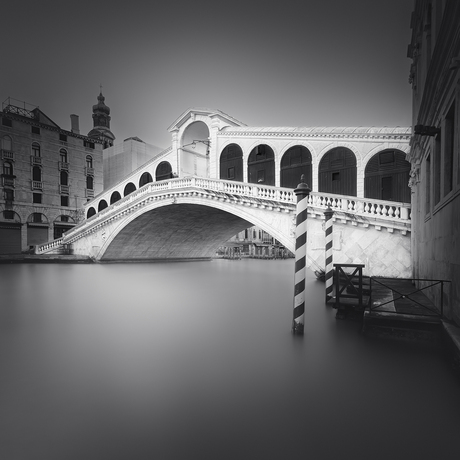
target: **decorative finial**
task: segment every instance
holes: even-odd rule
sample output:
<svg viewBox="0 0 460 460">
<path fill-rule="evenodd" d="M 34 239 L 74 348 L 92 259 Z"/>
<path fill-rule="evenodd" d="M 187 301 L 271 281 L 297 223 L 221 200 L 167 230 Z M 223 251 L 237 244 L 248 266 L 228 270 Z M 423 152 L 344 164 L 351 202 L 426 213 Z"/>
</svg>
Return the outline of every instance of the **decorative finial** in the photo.
<svg viewBox="0 0 460 460">
<path fill-rule="evenodd" d="M 100 84 L 100 92 L 102 95 L 102 84 Z"/>
</svg>

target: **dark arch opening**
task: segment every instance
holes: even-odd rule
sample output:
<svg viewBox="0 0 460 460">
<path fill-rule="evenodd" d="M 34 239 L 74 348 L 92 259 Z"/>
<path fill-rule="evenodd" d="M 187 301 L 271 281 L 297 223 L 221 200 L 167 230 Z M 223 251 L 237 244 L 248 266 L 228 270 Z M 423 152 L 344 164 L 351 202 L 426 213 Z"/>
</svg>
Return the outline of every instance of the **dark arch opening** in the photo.
<svg viewBox="0 0 460 460">
<path fill-rule="evenodd" d="M 112 193 L 110 200 L 110 204 L 112 204 L 120 200 L 121 198 L 120 192 L 116 191 Z"/>
<path fill-rule="evenodd" d="M 301 176 L 305 175 L 305 181 L 311 188 L 312 184 L 312 157 L 310 152 L 305 146 L 293 146 L 286 151 L 281 160 L 280 173 L 280 187 L 296 188 L 301 180 Z"/>
<path fill-rule="evenodd" d="M 131 193 L 136 190 L 136 188 L 134 184 L 130 182 L 131 183 L 126 184 L 125 188 L 124 189 L 124 196 L 126 196 L 130 194 Z"/>
<path fill-rule="evenodd" d="M 262 144 L 255 147 L 251 152 L 248 159 L 248 183 L 257 183 L 267 185 L 275 185 L 275 173 L 274 152 L 268 145 Z"/>
<path fill-rule="evenodd" d="M 92 207 L 90 207 L 87 212 L 87 218 L 89 218 L 95 215 L 96 213 L 95 209 Z"/>
<path fill-rule="evenodd" d="M 326 153 L 319 163 L 318 191 L 321 192 L 352 196 L 356 196 L 357 192 L 357 175 L 356 158 L 354 154 L 350 149 L 343 147 L 336 147 Z"/>
<path fill-rule="evenodd" d="M 220 179 L 238 181 L 243 182 L 243 154 L 242 150 L 240 146 L 236 144 L 230 144 L 223 149 L 220 158 Z"/>
<path fill-rule="evenodd" d="M 101 200 L 98 205 L 98 212 L 99 212 L 108 207 L 108 205 L 106 201 L 105 200 Z"/>
<path fill-rule="evenodd" d="M 173 177 L 172 172 L 172 168 L 170 163 L 166 161 L 162 161 L 164 162 L 159 163 L 156 169 L 155 175 L 156 181 L 166 180 L 171 178 Z"/>
<path fill-rule="evenodd" d="M 153 182 L 153 179 L 150 173 L 148 172 L 144 172 L 141 176 L 139 182 L 139 187 L 141 187 L 148 183 Z"/>
<path fill-rule="evenodd" d="M 411 191 L 408 185 L 410 174 L 411 164 L 405 160 L 405 153 L 401 151 L 388 149 L 377 153 L 370 159 L 365 168 L 364 189 L 364 197 L 369 198 L 409 203 L 411 202 Z"/>
</svg>

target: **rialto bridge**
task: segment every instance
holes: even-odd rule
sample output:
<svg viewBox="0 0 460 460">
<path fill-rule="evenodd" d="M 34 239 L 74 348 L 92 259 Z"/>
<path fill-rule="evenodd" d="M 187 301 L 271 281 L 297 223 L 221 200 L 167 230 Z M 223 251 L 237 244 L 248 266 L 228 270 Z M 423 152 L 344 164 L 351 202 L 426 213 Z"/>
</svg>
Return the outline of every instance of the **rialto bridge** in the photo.
<svg viewBox="0 0 460 460">
<path fill-rule="evenodd" d="M 90 256 L 96 261 L 129 261 L 209 258 L 214 256 L 218 246 L 243 229 L 255 225 L 270 233 L 290 250 L 294 252 L 295 212 L 295 195 L 291 189 L 195 177 L 187 177 L 149 183 L 83 221 L 58 240 L 39 246 L 36 252 L 43 253 L 57 251 L 64 246 L 71 247 L 74 254 Z M 410 276 L 411 270 L 410 253 L 410 208 L 408 204 L 312 192 L 309 198 L 308 221 L 308 266 L 313 270 L 324 267 L 324 210 L 330 206 L 334 211 L 334 261 L 340 263 L 365 263 L 365 273 L 384 276 Z M 91 207 L 95 204 L 90 202 L 87 207 Z"/>
</svg>

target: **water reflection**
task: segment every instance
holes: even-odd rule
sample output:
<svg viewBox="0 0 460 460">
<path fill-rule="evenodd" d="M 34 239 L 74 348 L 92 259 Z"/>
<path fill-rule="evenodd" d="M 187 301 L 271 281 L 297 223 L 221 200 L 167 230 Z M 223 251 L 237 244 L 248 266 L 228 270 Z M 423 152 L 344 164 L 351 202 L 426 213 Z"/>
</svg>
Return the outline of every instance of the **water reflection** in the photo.
<svg viewBox="0 0 460 460">
<path fill-rule="evenodd" d="M 360 323 L 335 320 L 333 311 L 323 305 L 324 287 L 309 274 L 304 338 L 293 337 L 290 331 L 292 317 L 293 261 L 223 260 L 204 263 L 101 265 L 0 265 L 3 299 L 0 314 L 1 399 L 0 459 L 216 459 L 353 458 L 357 459 L 458 458 L 455 443 L 460 427 L 460 386 L 437 350 L 367 338 L 359 334 Z"/>
</svg>

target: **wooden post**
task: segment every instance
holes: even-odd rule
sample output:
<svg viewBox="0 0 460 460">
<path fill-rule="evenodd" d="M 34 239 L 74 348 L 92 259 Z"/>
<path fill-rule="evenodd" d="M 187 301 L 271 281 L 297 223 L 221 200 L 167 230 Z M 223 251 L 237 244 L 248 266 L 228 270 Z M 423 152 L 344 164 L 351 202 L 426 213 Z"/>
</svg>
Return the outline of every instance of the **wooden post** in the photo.
<svg viewBox="0 0 460 460">
<path fill-rule="evenodd" d="M 332 300 L 333 286 L 333 222 L 332 218 L 333 214 L 333 210 L 329 207 L 324 211 L 325 219 L 325 285 L 325 302 L 327 303 Z"/>
<path fill-rule="evenodd" d="M 294 309 L 292 329 L 293 334 L 303 335 L 304 331 L 305 295 L 305 275 L 307 239 L 307 213 L 308 197 L 311 190 L 305 182 L 305 176 L 301 175 L 301 182 L 294 191 L 297 197 L 296 212 L 296 230 L 295 259 L 295 278 L 294 301 Z"/>
</svg>

